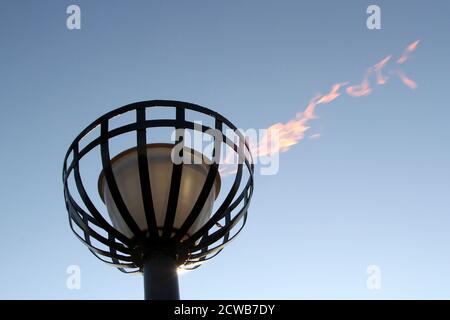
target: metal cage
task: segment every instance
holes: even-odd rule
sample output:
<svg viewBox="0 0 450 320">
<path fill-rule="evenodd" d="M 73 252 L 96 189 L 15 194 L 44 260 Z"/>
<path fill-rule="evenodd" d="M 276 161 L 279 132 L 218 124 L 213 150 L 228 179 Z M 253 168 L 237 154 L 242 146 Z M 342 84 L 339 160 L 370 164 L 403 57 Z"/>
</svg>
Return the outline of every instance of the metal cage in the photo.
<svg viewBox="0 0 450 320">
<path fill-rule="evenodd" d="M 247 220 L 247 212 L 253 191 L 253 180 L 254 166 L 249 146 L 244 137 L 231 122 L 216 112 L 195 104 L 177 101 L 153 100 L 129 104 L 108 113 L 99 118 L 82 131 L 70 146 L 64 160 L 63 177 L 65 201 L 69 216 L 69 222 L 72 230 L 97 258 L 118 268 L 125 273 L 142 272 L 144 256 L 152 250 L 172 250 L 178 266 L 187 269 L 193 269 L 216 255 L 241 231 Z M 187 231 L 199 214 L 219 172 L 219 163 L 215 162 L 211 165 L 200 194 L 192 210 L 180 228 L 172 235 L 174 218 L 176 211 L 182 171 L 182 164 L 173 164 L 169 198 L 163 230 L 157 230 L 155 214 L 151 197 L 150 178 L 147 165 L 147 129 L 160 127 L 172 128 L 183 131 L 184 129 L 201 130 L 203 135 L 215 130 L 224 137 L 220 141 L 213 135 L 214 145 L 213 154 L 217 155 L 224 145 L 232 149 L 238 157 L 237 169 L 232 175 L 234 180 L 228 193 L 216 211 L 212 213 L 208 221 L 186 240 Z M 140 184 L 148 229 L 145 235 L 137 226 L 122 198 L 111 166 L 110 147 L 110 139 L 131 132 L 136 134 L 135 147 L 137 151 Z M 130 238 L 118 231 L 100 212 L 94 204 L 87 192 L 80 171 L 80 160 L 99 146 L 102 167 L 110 192 L 123 219 L 135 236 Z M 186 120 L 186 110 L 192 110 L 214 119 L 214 128 Z M 175 119 L 147 119 L 147 110 L 150 115 L 154 107 L 175 109 Z M 127 112 L 135 112 L 135 121 L 115 128 L 110 127 L 110 120 Z M 100 128 L 100 135 L 83 147 L 80 143 L 92 130 Z M 71 193 L 68 181 L 70 177 L 75 181 L 78 203 Z M 224 125 L 233 130 L 239 139 L 232 139 L 224 133 Z M 177 142 L 183 142 L 183 135 L 179 135 Z M 243 178 L 243 170 L 247 170 L 245 182 Z"/>
</svg>

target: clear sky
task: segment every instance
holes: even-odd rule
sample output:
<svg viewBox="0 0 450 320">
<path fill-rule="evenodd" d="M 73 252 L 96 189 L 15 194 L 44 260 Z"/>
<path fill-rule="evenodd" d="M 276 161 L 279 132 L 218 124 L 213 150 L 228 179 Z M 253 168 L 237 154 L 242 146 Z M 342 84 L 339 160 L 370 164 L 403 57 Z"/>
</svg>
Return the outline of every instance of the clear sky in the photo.
<svg viewBox="0 0 450 320">
<path fill-rule="evenodd" d="M 55 299 L 142 299 L 142 277 L 126 275 L 99 261 L 77 240 L 70 230 L 63 198 L 61 175 L 63 157 L 73 138 L 89 123 L 107 111 L 134 101 L 157 99 L 183 100 L 207 106 L 221 113 L 241 128 L 266 128 L 275 123 L 288 121 L 305 108 L 315 93 L 328 93 L 332 84 L 348 80 L 353 85 L 362 81 L 365 70 L 390 54 L 397 59 L 408 44 L 420 39 L 419 47 L 401 69 L 419 85 L 415 91 L 407 87 L 392 73 L 386 85 L 376 86 L 372 79 L 373 93 L 357 98 L 344 94 L 331 103 L 320 107 L 306 138 L 280 156 L 280 171 L 274 176 L 255 176 L 255 191 L 246 228 L 221 254 L 197 270 L 180 276 L 181 298 L 191 299 L 244 298 L 363 298 L 450 298 L 450 112 L 448 98 L 450 87 L 450 1 L 144 1 L 30 1 L 2 0 L 0 4 L 0 214 L 0 298 Z M 66 7 L 75 3 L 81 7 L 81 30 L 68 30 L 66 26 Z M 376 3 L 381 7 L 382 30 L 368 30 L 366 7 Z M 66 267 L 77 264 L 81 269 L 81 290 L 69 290 L 66 286 Z M 381 290 L 369 290 L 366 285 L 368 265 L 378 265 L 381 271 Z M 385 70 L 397 67 L 392 59 Z M 309 134 L 321 133 L 318 139 L 310 139 Z"/>
</svg>

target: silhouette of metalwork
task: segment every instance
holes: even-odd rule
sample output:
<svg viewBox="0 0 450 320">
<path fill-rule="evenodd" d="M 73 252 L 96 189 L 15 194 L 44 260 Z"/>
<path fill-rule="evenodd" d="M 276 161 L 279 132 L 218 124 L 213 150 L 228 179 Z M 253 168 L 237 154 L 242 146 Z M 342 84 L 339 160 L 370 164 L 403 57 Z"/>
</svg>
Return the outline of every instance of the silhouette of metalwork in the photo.
<svg viewBox="0 0 450 320">
<path fill-rule="evenodd" d="M 169 251 L 175 255 L 178 266 L 188 269 L 193 269 L 215 256 L 241 231 L 247 221 L 247 212 L 253 192 L 253 177 L 254 167 L 248 144 L 243 136 L 232 123 L 220 114 L 204 107 L 186 102 L 162 100 L 153 100 L 134 103 L 119 108 L 100 117 L 80 133 L 70 146 L 65 157 L 63 172 L 64 194 L 70 225 L 75 234 L 97 258 L 116 267 L 126 273 L 142 272 L 145 257 L 155 251 Z M 182 164 L 173 164 L 168 206 L 163 229 L 157 229 L 155 213 L 151 197 L 152 193 L 147 162 L 147 129 L 161 127 L 177 129 L 198 130 L 205 134 L 214 130 L 222 134 L 221 142 L 213 134 L 214 144 L 213 154 L 215 158 L 224 146 L 231 148 L 239 160 L 233 176 L 234 181 L 223 201 L 204 224 L 192 236 L 187 236 L 187 232 L 199 214 L 219 173 L 219 163 L 215 162 L 211 165 L 201 192 L 191 212 L 180 228 L 176 229 L 172 224 L 176 211 L 178 199 L 172 195 L 178 195 L 180 185 Z M 136 145 L 141 191 L 148 229 L 143 231 L 138 227 L 123 200 L 112 170 L 110 152 L 110 139 L 132 132 L 136 133 Z M 113 199 L 123 219 L 133 234 L 131 238 L 126 236 L 111 224 L 97 208 L 86 190 L 80 171 L 80 161 L 88 154 L 94 153 L 95 149 L 100 149 L 100 157 L 104 175 Z M 214 128 L 188 121 L 185 116 L 186 110 L 192 110 L 214 119 Z M 175 119 L 147 119 L 147 110 L 149 115 L 155 107 L 175 110 Z M 134 112 L 136 121 L 110 129 L 110 120 L 127 112 Z M 92 130 L 100 128 L 100 135 L 84 146 L 80 143 Z M 224 133 L 224 125 L 234 131 L 238 141 L 234 141 Z M 76 190 L 70 190 L 68 181 L 71 177 L 75 182 Z M 77 201 L 73 196 L 72 192 L 77 192 Z M 176 142 L 182 142 L 182 134 Z M 246 179 L 242 177 L 246 169 Z"/>
</svg>

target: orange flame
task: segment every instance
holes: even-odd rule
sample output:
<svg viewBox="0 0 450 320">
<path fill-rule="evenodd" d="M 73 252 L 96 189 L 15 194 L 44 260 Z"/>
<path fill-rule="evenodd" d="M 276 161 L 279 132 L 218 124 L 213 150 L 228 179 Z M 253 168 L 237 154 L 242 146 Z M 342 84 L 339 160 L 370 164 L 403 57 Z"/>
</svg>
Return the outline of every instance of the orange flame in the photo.
<svg viewBox="0 0 450 320">
<path fill-rule="evenodd" d="M 335 100 L 342 95 L 339 90 L 347 85 L 345 92 L 349 95 L 355 97 L 367 96 L 372 93 L 373 89 L 370 85 L 369 78 L 374 72 L 376 80 L 376 84 L 383 85 L 387 83 L 388 77 L 383 75 L 382 71 L 387 65 L 392 58 L 391 54 L 367 70 L 361 83 L 353 86 L 347 86 L 348 82 L 343 82 L 332 85 L 331 89 L 326 95 L 317 95 L 310 100 L 304 111 L 297 114 L 295 118 L 285 123 L 277 123 L 269 127 L 258 143 L 250 144 L 251 151 L 254 156 L 264 156 L 273 154 L 279 152 L 284 152 L 290 149 L 290 147 L 296 144 L 305 137 L 305 133 L 310 129 L 308 122 L 317 118 L 315 114 L 316 108 L 322 104 L 327 104 Z M 408 60 L 411 53 L 418 47 L 419 39 L 407 46 L 400 58 L 396 62 L 401 65 Z M 401 70 L 394 71 L 405 85 L 412 89 L 417 89 L 417 83 L 405 75 Z M 312 140 L 320 137 L 320 132 L 309 136 Z M 221 174 L 231 172 L 222 171 L 221 169 Z"/>
<path fill-rule="evenodd" d="M 377 82 L 377 84 L 382 85 L 386 83 L 388 79 L 387 77 L 383 77 L 381 71 L 387 64 L 390 60 L 392 56 L 390 55 L 388 56 L 378 63 L 373 67 L 376 74 Z"/>
<path fill-rule="evenodd" d="M 368 79 L 371 73 L 372 73 L 372 69 L 370 67 L 367 71 L 361 84 L 354 86 L 350 86 L 346 88 L 346 92 L 350 95 L 356 97 L 366 96 L 370 94 L 372 92 L 372 88 L 370 86 Z"/>
<path fill-rule="evenodd" d="M 403 83 L 411 89 L 416 89 L 418 86 L 416 82 L 404 74 L 401 70 L 397 70 L 396 73 L 400 78 Z"/>
<path fill-rule="evenodd" d="M 330 92 L 327 94 L 323 96 L 318 100 L 318 104 L 326 104 L 331 102 L 337 98 L 342 94 L 338 92 L 340 88 L 348 83 L 349 82 L 344 82 L 342 83 L 338 83 L 333 85 Z"/>
<path fill-rule="evenodd" d="M 317 107 L 322 104 L 328 104 L 341 96 L 340 89 L 348 84 L 348 82 L 335 83 L 331 88 L 330 92 L 324 95 L 316 95 L 309 103 L 303 112 L 297 114 L 295 118 L 284 124 L 280 123 L 272 125 L 256 147 L 256 155 L 266 155 L 275 152 L 283 152 L 289 150 L 292 145 L 294 145 L 304 138 L 306 131 L 310 128 L 308 121 L 316 119 L 315 111 Z M 355 97 L 368 96 L 373 90 L 369 82 L 369 77 L 375 72 L 376 82 L 379 86 L 387 83 L 387 76 L 383 76 L 382 71 L 387 65 L 392 58 L 392 55 L 388 55 L 383 59 L 372 67 L 367 70 L 361 83 L 353 86 L 347 86 L 345 90 L 348 95 Z M 402 63 L 406 61 L 410 55 L 417 47 L 419 40 L 409 44 L 397 62 Z M 417 88 L 416 82 L 406 76 L 400 69 L 397 74 L 405 85 L 413 89 Z M 267 147 L 270 143 L 275 129 L 277 131 L 279 140 L 278 147 L 268 151 Z M 315 134 L 310 137 L 317 138 L 321 134 Z"/>
<path fill-rule="evenodd" d="M 304 112 L 297 114 L 297 117 L 284 124 L 280 123 L 275 124 L 268 128 L 268 129 L 256 147 L 256 152 L 254 149 L 254 153 L 259 156 L 263 156 L 277 152 L 284 152 L 304 138 L 306 131 L 310 128 L 307 124 L 309 120 L 316 119 L 315 112 L 316 107 L 322 104 L 327 104 L 333 101 L 341 95 L 338 89 L 347 84 L 347 82 L 335 84 L 332 86 L 330 92 L 324 95 L 318 95 L 312 99 L 307 106 Z M 276 144 L 271 143 L 273 138 L 278 140 Z"/>
<path fill-rule="evenodd" d="M 315 108 L 316 108 L 318 104 L 318 99 L 319 101 L 321 97 L 317 95 L 317 96 L 312 99 L 311 99 L 304 112 L 302 113 L 297 114 L 297 117 L 303 117 L 306 119 L 315 119 L 316 117 L 314 111 L 315 113 Z"/>
<path fill-rule="evenodd" d="M 310 128 L 307 124 L 308 119 L 299 114 L 297 117 L 284 124 L 280 123 L 275 124 L 268 128 L 268 129 L 263 136 L 254 150 L 255 155 L 264 156 L 278 152 L 284 152 L 304 138 L 305 132 Z M 276 140 L 274 144 L 273 138 Z"/>
<path fill-rule="evenodd" d="M 420 41 L 418 40 L 407 46 L 400 58 L 397 61 L 398 64 L 402 64 L 406 62 L 409 58 L 411 53 L 416 50 L 417 47 Z"/>
</svg>

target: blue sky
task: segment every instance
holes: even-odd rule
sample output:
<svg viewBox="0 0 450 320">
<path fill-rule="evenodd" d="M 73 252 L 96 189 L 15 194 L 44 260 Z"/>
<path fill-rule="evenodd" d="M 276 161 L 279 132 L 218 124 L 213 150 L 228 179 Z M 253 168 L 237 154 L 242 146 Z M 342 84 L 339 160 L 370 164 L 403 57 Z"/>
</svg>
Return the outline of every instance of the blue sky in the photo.
<svg viewBox="0 0 450 320">
<path fill-rule="evenodd" d="M 344 81 L 359 84 L 366 69 L 390 54 L 398 57 L 408 44 L 420 38 L 420 45 L 402 69 L 419 84 L 417 90 L 410 90 L 393 76 L 385 86 L 376 86 L 370 96 L 357 98 L 345 95 L 317 110 L 318 119 L 312 122 L 310 132 L 322 134 L 319 139 L 305 139 L 280 156 L 280 171 L 274 176 L 256 176 L 255 191 L 246 228 L 219 256 L 195 271 L 183 275 L 180 280 L 182 299 L 249 298 L 301 299 L 314 298 L 450 298 L 450 196 L 449 105 L 450 3 L 442 1 L 126 1 L 21 1 L 3 0 L 0 5 L 0 144 L 2 148 L 0 172 L 1 252 L 0 299 L 142 299 L 142 277 L 125 275 L 98 261 L 70 232 L 63 198 L 61 176 L 63 157 L 73 138 L 89 123 L 107 111 L 134 101 L 157 99 L 183 100 L 211 107 L 242 128 L 265 128 L 277 122 L 286 122 L 305 108 L 309 100 L 318 92 L 326 93 L 332 84 Z M 380 6 L 382 14 L 382 30 L 368 30 L 366 26 L 366 7 L 374 2 Z M 81 7 L 82 29 L 70 31 L 66 27 L 66 9 L 72 3 Z M 367 290 L 366 267 L 377 264 L 381 269 L 381 290 Z M 74 264 L 81 266 L 81 290 L 68 290 L 66 268 Z"/>
</svg>

